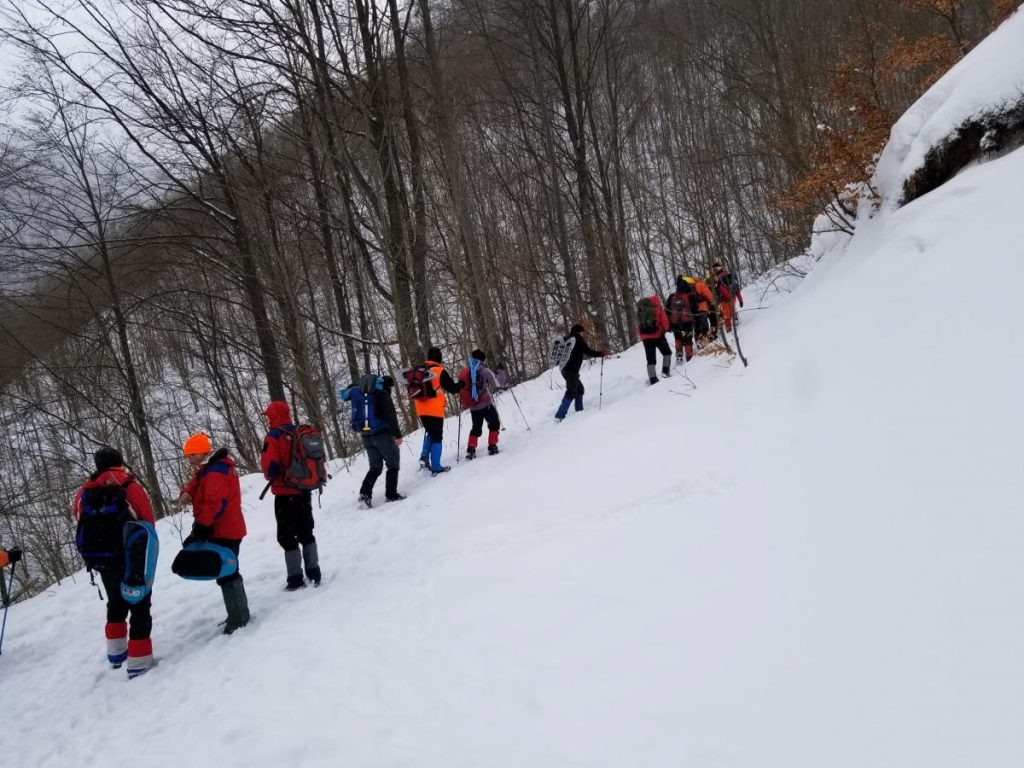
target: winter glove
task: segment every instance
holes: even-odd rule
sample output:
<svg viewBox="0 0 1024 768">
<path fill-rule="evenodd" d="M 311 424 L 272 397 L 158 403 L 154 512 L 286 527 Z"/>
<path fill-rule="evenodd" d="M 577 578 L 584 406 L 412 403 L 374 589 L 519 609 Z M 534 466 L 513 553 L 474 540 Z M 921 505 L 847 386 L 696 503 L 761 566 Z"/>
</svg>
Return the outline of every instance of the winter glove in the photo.
<svg viewBox="0 0 1024 768">
<path fill-rule="evenodd" d="M 194 523 L 189 538 L 195 541 L 206 541 L 212 533 L 213 527 L 211 526 Z"/>
<path fill-rule="evenodd" d="M 18 562 L 22 559 L 23 554 L 21 549 L 17 547 L 8 550 L 9 561 L 12 565 Z"/>
<path fill-rule="evenodd" d="M 744 299 L 740 298 L 738 299 L 740 308 L 743 308 L 744 305 L 743 300 Z"/>
</svg>

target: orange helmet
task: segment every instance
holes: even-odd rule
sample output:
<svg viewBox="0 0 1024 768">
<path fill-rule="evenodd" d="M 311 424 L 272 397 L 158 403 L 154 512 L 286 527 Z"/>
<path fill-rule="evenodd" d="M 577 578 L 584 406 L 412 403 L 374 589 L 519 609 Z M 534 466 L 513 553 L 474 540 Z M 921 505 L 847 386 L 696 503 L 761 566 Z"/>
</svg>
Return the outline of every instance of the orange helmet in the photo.
<svg viewBox="0 0 1024 768">
<path fill-rule="evenodd" d="M 204 433 L 197 433 L 190 436 L 185 442 L 183 447 L 183 451 L 186 456 L 193 455 L 204 455 L 212 453 L 212 443 L 210 437 Z"/>
</svg>

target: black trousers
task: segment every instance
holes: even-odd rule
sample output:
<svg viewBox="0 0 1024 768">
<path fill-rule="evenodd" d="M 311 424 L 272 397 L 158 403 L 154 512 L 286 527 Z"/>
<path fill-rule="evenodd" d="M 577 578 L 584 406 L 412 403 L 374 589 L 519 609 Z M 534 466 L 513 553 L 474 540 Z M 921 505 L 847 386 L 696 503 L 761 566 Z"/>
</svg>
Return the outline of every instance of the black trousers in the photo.
<svg viewBox="0 0 1024 768">
<path fill-rule="evenodd" d="M 311 492 L 304 491 L 297 494 L 289 495 L 278 495 L 274 497 L 275 517 L 277 524 L 277 540 L 280 546 L 286 551 L 298 549 L 299 545 L 307 545 L 316 542 L 313 532 L 314 526 L 311 498 Z"/>
<path fill-rule="evenodd" d="M 239 556 L 241 540 L 231 540 L 220 538 L 212 538 L 209 542 L 229 549 L 237 556 Z M 240 578 L 241 578 L 240 567 L 240 560 L 239 563 L 239 569 L 233 574 L 222 579 L 216 579 L 218 585 L 228 584 Z"/>
<path fill-rule="evenodd" d="M 709 315 L 705 313 L 695 315 L 694 320 L 694 332 L 697 338 L 705 336 L 710 332 L 711 325 L 710 324 Z"/>
<path fill-rule="evenodd" d="M 566 382 L 565 398 L 574 399 L 582 398 L 585 391 L 584 386 L 581 380 L 579 371 L 568 371 L 563 369 L 561 373 Z"/>
<path fill-rule="evenodd" d="M 360 495 L 372 496 L 373 488 L 386 463 L 387 469 L 385 480 L 385 496 L 394 496 L 397 492 L 397 484 L 400 465 L 400 452 L 393 436 L 387 432 L 373 435 L 363 435 L 362 440 L 367 453 L 370 467 L 364 479 L 360 489 Z"/>
<path fill-rule="evenodd" d="M 692 345 L 693 341 L 694 323 L 692 322 L 682 323 L 676 328 L 672 330 L 673 336 L 678 345 Z"/>
<path fill-rule="evenodd" d="M 479 437 L 482 435 L 484 422 L 486 421 L 489 432 L 495 432 L 500 431 L 501 426 L 498 412 L 493 404 L 481 409 L 471 411 L 472 427 L 470 432 L 470 436 Z"/>
<path fill-rule="evenodd" d="M 147 595 L 143 600 L 136 604 L 130 604 L 121 597 L 120 588 L 122 575 L 119 569 L 104 569 L 99 571 L 103 585 L 107 595 L 107 621 L 111 623 L 118 623 L 126 621 L 130 613 L 129 634 L 129 639 L 149 639 L 152 629 L 151 604 L 151 594 Z"/>
<path fill-rule="evenodd" d="M 657 357 L 658 350 L 665 356 L 671 357 L 672 351 L 665 336 L 662 335 L 654 339 L 643 339 L 643 343 L 646 359 L 648 365 L 655 365 Z"/>
<path fill-rule="evenodd" d="M 432 443 L 439 444 L 443 442 L 443 430 L 444 420 L 442 417 L 430 416 L 421 416 L 420 421 L 426 433 L 429 437 Z"/>
</svg>

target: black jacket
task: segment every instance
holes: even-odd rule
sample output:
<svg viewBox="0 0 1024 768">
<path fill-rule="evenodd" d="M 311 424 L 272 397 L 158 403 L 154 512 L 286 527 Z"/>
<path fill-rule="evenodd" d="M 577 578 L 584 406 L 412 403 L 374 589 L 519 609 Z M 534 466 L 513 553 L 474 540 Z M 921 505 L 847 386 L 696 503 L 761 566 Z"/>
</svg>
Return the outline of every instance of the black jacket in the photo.
<svg viewBox="0 0 1024 768">
<path fill-rule="evenodd" d="M 385 389 L 374 391 L 374 413 L 377 418 L 387 426 L 387 432 L 397 439 L 403 436 L 399 423 L 395 406 L 392 399 L 391 388 L 385 387 Z"/>
<path fill-rule="evenodd" d="M 581 368 L 584 357 L 601 357 L 602 353 L 589 347 L 580 333 L 565 335 L 564 340 L 574 338 L 575 342 L 572 351 L 566 364 L 562 367 L 562 371 L 568 374 L 574 375 L 578 375 Z"/>
</svg>

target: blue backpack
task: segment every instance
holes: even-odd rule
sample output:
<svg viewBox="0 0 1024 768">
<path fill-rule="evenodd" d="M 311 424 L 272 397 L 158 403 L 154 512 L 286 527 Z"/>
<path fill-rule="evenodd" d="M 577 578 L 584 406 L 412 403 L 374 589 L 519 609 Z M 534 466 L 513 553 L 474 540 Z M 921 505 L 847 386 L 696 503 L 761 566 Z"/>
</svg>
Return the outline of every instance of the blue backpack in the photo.
<svg viewBox="0 0 1024 768">
<path fill-rule="evenodd" d="M 363 434 L 371 435 L 383 432 L 388 429 L 387 424 L 379 419 L 375 413 L 376 392 L 384 390 L 383 377 L 368 375 L 362 378 L 361 382 L 339 392 L 340 400 L 351 403 L 351 424 L 353 431 Z"/>
<path fill-rule="evenodd" d="M 125 558 L 125 566 L 120 588 L 122 598 L 130 604 L 136 604 L 142 601 L 152 590 L 159 550 L 159 540 L 153 525 L 145 521 L 131 520 L 123 527 L 123 546 Z"/>
</svg>

